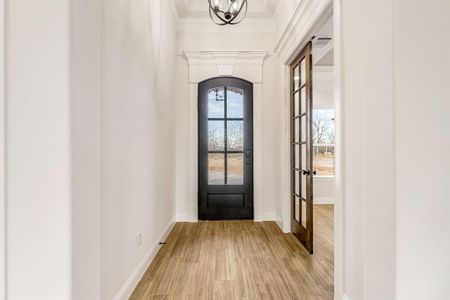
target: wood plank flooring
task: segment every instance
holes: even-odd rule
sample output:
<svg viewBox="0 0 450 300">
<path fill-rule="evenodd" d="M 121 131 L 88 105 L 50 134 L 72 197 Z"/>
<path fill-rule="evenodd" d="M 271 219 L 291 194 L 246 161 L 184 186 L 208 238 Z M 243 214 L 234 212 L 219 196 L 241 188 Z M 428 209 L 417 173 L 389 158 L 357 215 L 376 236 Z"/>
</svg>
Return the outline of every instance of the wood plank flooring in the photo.
<svg viewBox="0 0 450 300">
<path fill-rule="evenodd" d="M 333 299 L 333 205 L 315 205 L 314 210 L 314 235 L 315 254 L 311 256 L 291 234 L 284 234 L 274 222 L 229 221 L 221 222 L 177 223 L 172 230 L 167 240 L 167 245 L 162 247 L 133 293 L 130 299 L 296 299 Z"/>
</svg>

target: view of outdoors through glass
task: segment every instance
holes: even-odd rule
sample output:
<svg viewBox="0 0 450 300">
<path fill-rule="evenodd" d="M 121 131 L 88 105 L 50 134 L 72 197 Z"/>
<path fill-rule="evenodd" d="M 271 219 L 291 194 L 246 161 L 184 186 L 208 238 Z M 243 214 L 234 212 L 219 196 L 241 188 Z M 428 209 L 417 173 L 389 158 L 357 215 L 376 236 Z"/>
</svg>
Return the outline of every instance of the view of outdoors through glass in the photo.
<svg viewBox="0 0 450 300">
<path fill-rule="evenodd" d="M 244 149 L 244 99 L 243 90 L 232 87 L 218 87 L 208 91 L 208 149 L 209 153 L 208 158 L 208 183 L 211 185 L 244 185 L 244 157 L 243 153 Z"/>
<path fill-rule="evenodd" d="M 335 128 L 334 120 L 335 116 L 334 109 L 313 109 L 312 122 L 313 144 L 313 168 L 317 171 L 317 175 L 334 175 L 334 170 Z"/>
</svg>

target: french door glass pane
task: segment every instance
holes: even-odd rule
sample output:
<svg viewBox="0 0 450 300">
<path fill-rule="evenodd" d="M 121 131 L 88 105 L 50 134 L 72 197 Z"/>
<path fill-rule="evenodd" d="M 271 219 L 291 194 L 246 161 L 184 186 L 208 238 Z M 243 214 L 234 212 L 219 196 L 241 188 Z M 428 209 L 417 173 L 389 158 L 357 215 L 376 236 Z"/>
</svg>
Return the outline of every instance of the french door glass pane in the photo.
<svg viewBox="0 0 450 300">
<path fill-rule="evenodd" d="M 294 124 L 294 142 L 298 143 L 299 141 L 300 143 L 300 134 L 299 121 L 300 120 L 297 119 L 293 120 Z"/>
<path fill-rule="evenodd" d="M 307 138 L 306 134 L 307 130 L 306 125 L 306 116 L 302 116 L 301 119 L 301 141 L 304 142 L 305 142 Z"/>
<path fill-rule="evenodd" d="M 224 121 L 208 121 L 208 151 L 224 151 L 225 131 Z"/>
<path fill-rule="evenodd" d="M 299 85 L 300 75 L 299 70 L 299 66 L 297 65 L 294 70 L 294 91 L 298 89 Z"/>
<path fill-rule="evenodd" d="M 224 87 L 216 87 L 218 88 L 210 89 L 208 92 L 208 118 L 224 118 L 225 114 L 225 109 L 224 105 L 225 101 Z"/>
<path fill-rule="evenodd" d="M 298 116 L 300 112 L 299 94 L 297 91 L 294 95 L 294 116 Z"/>
<path fill-rule="evenodd" d="M 227 118 L 243 118 L 244 114 L 244 94 L 243 90 L 233 87 L 227 87 Z"/>
<path fill-rule="evenodd" d="M 306 87 L 303 87 L 300 92 L 301 100 L 301 112 L 302 114 L 306 112 Z"/>
<path fill-rule="evenodd" d="M 294 155 L 295 167 L 296 169 L 300 169 L 301 165 L 300 167 L 300 147 L 299 145 L 295 145 L 294 150 Z"/>
<path fill-rule="evenodd" d="M 294 196 L 295 198 L 295 202 L 294 206 L 295 204 L 294 211 L 294 219 L 298 222 L 300 222 L 300 201 L 301 201 L 298 197 Z"/>
<path fill-rule="evenodd" d="M 243 151 L 244 135 L 244 125 L 243 121 L 227 121 L 227 141 L 228 151 Z"/>
<path fill-rule="evenodd" d="M 301 81 L 300 83 L 302 87 L 306 82 L 306 70 L 305 59 L 303 59 L 300 64 L 301 74 Z"/>
<path fill-rule="evenodd" d="M 296 195 L 300 195 L 300 189 L 299 191 L 300 185 L 300 172 L 296 171 L 294 173 L 295 179 L 295 183 L 294 192 Z"/>
<path fill-rule="evenodd" d="M 225 158 L 223 153 L 209 153 L 208 156 L 208 184 L 211 185 L 224 185 L 225 183 Z"/>
<path fill-rule="evenodd" d="M 302 215 L 301 220 L 301 224 L 305 229 L 306 227 L 306 201 L 302 200 L 301 203 L 301 213 Z"/>
<path fill-rule="evenodd" d="M 307 198 L 306 195 L 306 175 L 303 175 L 302 173 L 301 178 L 301 197 L 305 199 Z"/>
<path fill-rule="evenodd" d="M 302 144 L 301 149 L 301 167 L 302 169 L 306 169 L 306 144 Z"/>
<path fill-rule="evenodd" d="M 227 154 L 227 184 L 230 185 L 243 185 L 244 183 L 244 176 L 243 178 L 244 170 L 244 161 L 243 154 L 241 153 L 232 153 Z"/>
</svg>

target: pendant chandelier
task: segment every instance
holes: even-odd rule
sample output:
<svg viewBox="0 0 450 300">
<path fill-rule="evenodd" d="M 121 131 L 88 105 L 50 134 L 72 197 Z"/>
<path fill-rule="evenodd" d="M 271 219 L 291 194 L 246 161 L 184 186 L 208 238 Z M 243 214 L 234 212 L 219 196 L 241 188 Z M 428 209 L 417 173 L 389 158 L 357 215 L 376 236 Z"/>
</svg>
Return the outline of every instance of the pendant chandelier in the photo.
<svg viewBox="0 0 450 300">
<path fill-rule="evenodd" d="M 234 25 L 238 24 L 245 18 L 247 11 L 247 0 L 208 0 L 209 4 L 209 13 L 211 18 L 214 23 L 221 26 L 226 25 Z"/>
</svg>

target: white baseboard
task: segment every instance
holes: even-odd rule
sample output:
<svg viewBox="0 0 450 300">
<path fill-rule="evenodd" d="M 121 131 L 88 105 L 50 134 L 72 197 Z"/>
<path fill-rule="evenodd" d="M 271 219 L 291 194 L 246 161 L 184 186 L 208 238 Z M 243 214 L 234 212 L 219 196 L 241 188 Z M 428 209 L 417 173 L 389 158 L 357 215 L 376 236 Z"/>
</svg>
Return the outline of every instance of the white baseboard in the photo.
<svg viewBox="0 0 450 300">
<path fill-rule="evenodd" d="M 277 214 L 276 217 L 275 223 L 276 221 L 276 223 L 283 232 L 284 232 L 283 227 L 284 229 L 283 222 L 283 221 L 281 217 Z"/>
<path fill-rule="evenodd" d="M 175 218 L 173 218 L 160 234 L 147 253 L 132 272 L 126 281 L 114 297 L 113 300 L 128 300 L 134 290 L 144 274 L 150 265 L 160 248 L 159 242 L 165 241 L 170 232 L 175 224 Z"/>
<path fill-rule="evenodd" d="M 334 204 L 334 198 L 332 197 L 317 197 L 316 199 L 315 197 L 313 203 L 316 204 Z"/>
<path fill-rule="evenodd" d="M 272 221 L 276 223 L 283 232 L 283 224 L 282 219 L 277 213 L 273 212 L 274 213 L 264 213 L 263 216 L 263 221 Z"/>
<path fill-rule="evenodd" d="M 176 222 L 189 222 L 191 221 L 188 214 L 186 213 L 177 213 L 176 216 Z"/>
<path fill-rule="evenodd" d="M 276 213 L 272 212 L 273 213 L 264 213 L 263 216 L 263 221 L 276 221 Z"/>
</svg>

